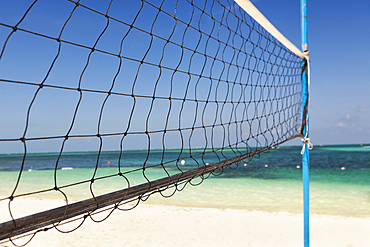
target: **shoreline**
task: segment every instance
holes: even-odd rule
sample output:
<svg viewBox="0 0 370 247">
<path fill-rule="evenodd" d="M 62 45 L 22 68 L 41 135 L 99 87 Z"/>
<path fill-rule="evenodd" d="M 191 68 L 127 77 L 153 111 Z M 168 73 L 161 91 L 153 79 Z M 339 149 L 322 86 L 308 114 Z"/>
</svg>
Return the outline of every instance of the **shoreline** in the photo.
<svg viewBox="0 0 370 247">
<path fill-rule="evenodd" d="M 284 213 L 294 215 L 303 215 L 303 206 L 303 202 L 299 203 L 302 205 L 300 208 L 295 207 L 291 208 L 273 207 L 269 207 L 254 205 L 247 207 L 240 207 L 237 205 L 217 205 L 209 204 L 207 205 L 203 203 L 196 202 L 196 198 L 192 198 L 196 203 L 188 204 L 181 200 L 184 196 L 188 196 L 190 195 L 183 192 L 182 197 L 171 197 L 171 199 L 163 197 L 158 194 L 151 195 L 147 201 L 141 201 L 138 206 L 143 205 L 163 206 L 185 208 L 213 209 L 226 210 L 232 210 L 255 211 L 274 214 L 275 213 Z M 15 218 L 19 218 L 51 209 L 56 207 L 65 206 L 65 201 L 60 198 L 62 197 L 57 198 L 47 197 L 28 196 L 26 197 L 21 197 L 14 199 L 11 206 L 15 206 L 20 212 L 19 217 L 14 216 Z M 349 218 L 370 219 L 370 215 L 366 213 L 359 213 L 354 209 L 350 213 L 347 211 L 336 211 L 328 213 L 328 209 L 323 210 L 317 209 L 317 202 L 311 199 L 310 208 L 310 216 L 321 216 Z M 5 208 L 8 213 L 8 200 L 0 201 L 0 216 L 2 216 Z M 69 198 L 68 201 L 71 204 L 79 201 L 77 198 Z M 27 205 L 31 204 L 31 207 L 22 208 L 21 206 L 17 206 L 16 204 L 22 205 L 26 204 Z M 9 197 L 7 196 L 0 195 L 2 199 Z M 5 221 L 3 217 L 0 218 L 1 223 Z M 127 205 L 134 204 L 134 202 Z M 202 194 L 205 195 L 206 191 Z M 11 221 L 11 218 L 7 219 Z"/>
<path fill-rule="evenodd" d="M 38 233 L 35 237 L 27 246 L 168 246 L 303 246 L 303 215 L 284 212 L 267 212 L 254 210 L 187 207 L 141 203 L 135 209 L 123 212 L 115 210 L 110 217 L 101 223 L 95 223 L 89 217 L 79 229 L 68 234 L 59 233 L 56 229 Z M 367 246 L 370 241 L 370 217 L 366 218 L 320 215 L 311 215 L 310 221 L 311 225 L 311 246 Z M 51 207 L 64 202 L 59 200 L 43 199 L 22 199 L 18 205 L 14 205 L 14 212 L 18 206 L 27 204 L 27 210 L 38 207 Z M 67 231 L 77 226 L 81 222 L 75 222 L 61 226 L 60 230 Z M 104 213 L 93 216 L 95 220 L 102 220 L 108 213 Z M 23 244 L 28 238 L 16 240 L 16 244 Z M 0 213 L 2 221 L 6 212 L 3 207 Z M 12 246 L 11 242 L 6 242 L 3 246 Z"/>
</svg>

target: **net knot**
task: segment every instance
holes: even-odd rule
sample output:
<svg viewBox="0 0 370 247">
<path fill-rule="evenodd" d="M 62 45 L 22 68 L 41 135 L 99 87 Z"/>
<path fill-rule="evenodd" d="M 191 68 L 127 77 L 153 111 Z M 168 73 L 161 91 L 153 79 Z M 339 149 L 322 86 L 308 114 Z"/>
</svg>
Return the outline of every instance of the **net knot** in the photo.
<svg viewBox="0 0 370 247">
<path fill-rule="evenodd" d="M 303 146 L 301 151 L 301 155 L 303 155 L 305 151 L 306 143 L 307 145 L 309 150 L 312 150 L 313 149 L 313 145 L 310 141 L 310 138 L 304 137 L 301 139 L 303 142 Z"/>
</svg>

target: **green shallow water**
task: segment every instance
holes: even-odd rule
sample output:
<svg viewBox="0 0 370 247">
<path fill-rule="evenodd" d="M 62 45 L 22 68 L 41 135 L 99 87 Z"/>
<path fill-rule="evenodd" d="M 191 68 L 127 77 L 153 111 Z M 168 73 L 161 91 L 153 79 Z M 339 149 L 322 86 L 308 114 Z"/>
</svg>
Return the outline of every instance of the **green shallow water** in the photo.
<svg viewBox="0 0 370 247">
<path fill-rule="evenodd" d="M 210 179 L 202 184 L 199 188 L 190 186 L 180 194 L 177 194 L 170 199 L 165 200 L 156 195 L 152 200 L 153 203 L 184 206 L 230 208 L 267 211 L 272 212 L 285 211 L 291 213 L 302 213 L 303 203 L 302 183 L 300 181 L 288 180 L 279 181 L 275 180 L 267 180 L 250 178 L 246 179 Z M 311 182 L 310 187 L 310 210 L 311 214 L 336 215 L 358 217 L 370 217 L 370 186 L 366 185 L 331 184 L 319 182 Z"/>
</svg>

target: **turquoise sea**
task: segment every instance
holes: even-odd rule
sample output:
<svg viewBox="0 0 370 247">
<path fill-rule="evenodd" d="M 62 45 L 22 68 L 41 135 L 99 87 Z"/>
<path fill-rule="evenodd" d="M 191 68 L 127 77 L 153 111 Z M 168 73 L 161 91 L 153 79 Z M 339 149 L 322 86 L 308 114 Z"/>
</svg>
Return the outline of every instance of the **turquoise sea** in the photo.
<svg viewBox="0 0 370 247">
<path fill-rule="evenodd" d="M 195 186 L 188 184 L 183 191 L 176 193 L 173 197 L 165 198 L 157 194 L 150 197 L 146 203 L 196 207 L 211 207 L 271 211 L 269 212 L 285 211 L 291 213 L 302 213 L 302 191 L 301 146 L 279 147 L 240 164 L 238 168 L 227 169 L 219 176 L 211 176 L 199 185 Z M 312 214 L 317 214 L 362 217 L 370 217 L 370 144 L 356 145 L 315 146 L 310 153 L 310 209 Z M 56 172 L 54 168 L 59 155 L 55 153 L 27 154 L 21 177 L 15 195 L 32 194 L 23 197 L 50 198 L 64 199 L 61 193 L 51 189 L 57 184 L 69 199 L 76 200 L 91 198 L 90 183 L 88 182 L 69 187 L 62 186 L 83 181 L 88 181 L 93 177 L 98 178 L 109 177 L 102 179 L 98 179 L 91 185 L 95 196 L 127 187 L 127 181 L 121 177 L 117 176 L 119 155 L 118 151 L 102 152 L 97 163 L 98 152 L 91 152 L 65 153 L 60 158 Z M 180 150 L 168 150 L 165 154 L 160 150 L 151 150 L 149 157 L 146 151 L 123 151 L 120 161 L 121 173 L 134 169 L 136 172 L 125 174 L 131 186 L 147 181 L 140 169 L 147 159 L 145 177 L 150 180 L 167 176 L 166 170 L 171 175 L 175 173 L 180 169 L 184 171 L 197 167 L 197 164 L 217 162 L 217 157 L 211 154 L 193 159 L 184 159 L 185 163 L 181 165 L 181 160 L 172 164 L 165 164 L 166 171 L 160 166 L 156 166 L 162 161 L 178 159 Z M 14 189 L 22 162 L 23 154 L 1 154 L 0 159 L 0 195 L 2 199 L 8 197 Z M 229 158 L 234 155 L 232 150 L 227 150 L 222 154 Z M 201 179 L 194 179 L 193 184 L 201 183 Z M 185 157 L 190 154 L 184 150 L 181 157 Z M 45 192 L 35 194 L 31 192 L 49 190 Z M 171 189 L 163 194 L 172 195 Z"/>
</svg>

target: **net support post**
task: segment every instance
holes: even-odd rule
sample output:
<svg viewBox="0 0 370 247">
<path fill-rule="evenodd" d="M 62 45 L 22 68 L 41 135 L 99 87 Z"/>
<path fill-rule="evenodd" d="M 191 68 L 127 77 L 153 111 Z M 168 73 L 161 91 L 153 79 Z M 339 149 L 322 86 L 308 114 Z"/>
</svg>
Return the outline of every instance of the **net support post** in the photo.
<svg viewBox="0 0 370 247">
<path fill-rule="evenodd" d="M 304 222 L 304 247 L 309 247 L 309 145 L 307 141 L 306 141 L 309 137 L 308 106 L 309 92 L 308 69 L 308 65 L 302 74 L 302 104 L 303 120 L 305 124 L 303 126 L 303 132 L 304 140 L 303 145 L 302 166 L 303 190 L 303 200 Z M 308 49 L 307 44 L 307 0 L 300 0 L 301 14 L 301 38 L 302 52 L 306 53 Z M 302 62 L 303 67 L 306 61 L 304 59 Z"/>
<path fill-rule="evenodd" d="M 305 143 L 305 150 L 302 157 L 302 166 L 303 186 L 303 201 L 304 221 L 304 247 L 309 247 L 309 152 L 308 145 L 309 144 Z"/>
</svg>

